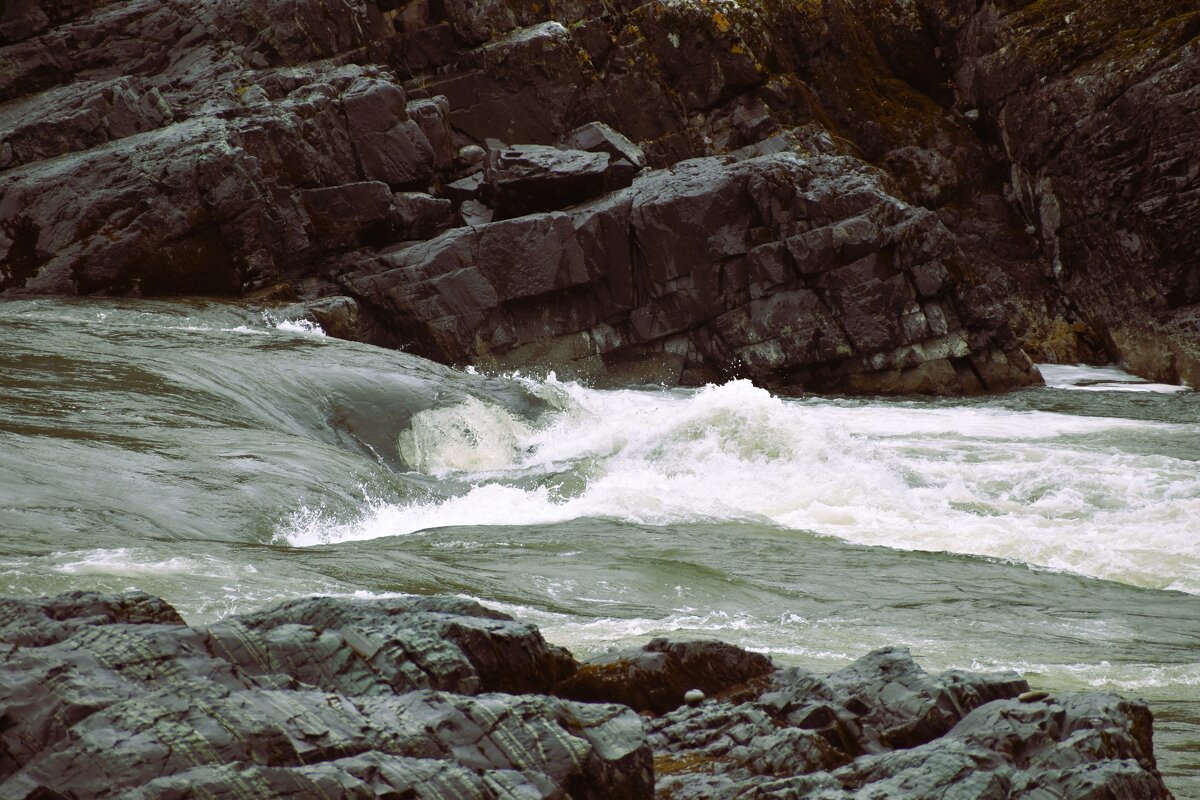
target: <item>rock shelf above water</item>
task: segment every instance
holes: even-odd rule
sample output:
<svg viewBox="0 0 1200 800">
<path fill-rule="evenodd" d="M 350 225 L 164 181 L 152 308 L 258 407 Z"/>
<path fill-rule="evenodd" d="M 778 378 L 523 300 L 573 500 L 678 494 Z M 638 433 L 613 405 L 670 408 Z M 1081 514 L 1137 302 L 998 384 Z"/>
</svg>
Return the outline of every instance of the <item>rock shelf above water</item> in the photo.
<svg viewBox="0 0 1200 800">
<path fill-rule="evenodd" d="M 351 0 L 60 0 L 9 3 L 0 14 L 0 294 L 204 295 L 321 303 L 313 316 L 339 335 L 395 347 L 445 362 L 501 369 L 548 369 L 601 382 L 691 384 L 745 376 L 781 392 L 964 394 L 1037 384 L 1028 355 L 1039 361 L 1120 361 L 1156 381 L 1200 380 L 1200 170 L 1196 170 L 1200 14 L 1190 0 L 1071 2 L 666 2 Z M 335 318 L 321 312 L 331 301 L 349 311 Z"/>
<path fill-rule="evenodd" d="M 1151 715 L 1145 704 L 1108 694 L 1035 694 L 1017 673 L 925 673 L 904 648 L 883 648 L 828 676 L 777 666 L 765 657 L 719 642 L 652 641 L 642 648 L 605 654 L 581 663 L 544 639 L 536 628 L 467 600 L 439 597 L 363 600 L 320 598 L 297 600 L 202 627 L 189 627 L 165 601 L 143 594 L 104 595 L 76 592 L 51 598 L 0 600 L 0 796 L 17 800 L 76 798 L 432 798 L 862 798 L 1169 798 L 1153 761 Z M 691 706 L 683 700 L 695 688 L 709 698 Z"/>
</svg>

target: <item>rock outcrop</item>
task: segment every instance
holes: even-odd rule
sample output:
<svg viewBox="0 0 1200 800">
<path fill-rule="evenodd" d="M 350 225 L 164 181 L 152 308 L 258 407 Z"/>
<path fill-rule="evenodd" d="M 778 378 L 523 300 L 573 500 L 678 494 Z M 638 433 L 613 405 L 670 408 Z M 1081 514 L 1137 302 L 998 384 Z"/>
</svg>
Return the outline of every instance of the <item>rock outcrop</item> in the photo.
<svg viewBox="0 0 1200 800">
<path fill-rule="evenodd" d="M 6 798 L 275 798 L 320 797 L 504 798 L 931 797 L 1097 797 L 1144 800 L 1170 797 L 1154 766 L 1151 714 L 1144 704 L 1112 696 L 1034 694 L 1017 674 L 924 673 L 901 647 L 878 650 L 830 676 L 776 667 L 768 658 L 718 642 L 651 641 L 645 648 L 599 656 L 582 664 L 543 640 L 537 629 L 466 600 L 432 597 L 365 601 L 327 598 L 298 600 L 203 627 L 188 627 L 167 603 L 140 593 L 109 596 L 78 592 L 51 598 L 0 601 L 0 795 Z M 713 699 L 681 705 L 699 687 Z M 617 701 L 626 701 L 656 716 L 642 717 Z"/>
<path fill-rule="evenodd" d="M 998 305 L 965 300 L 963 255 L 937 215 L 890 196 L 878 174 L 848 156 L 802 156 L 786 152 L 743 160 L 715 157 L 690 160 L 639 177 L 630 188 L 569 209 L 451 230 L 427 242 L 349 257 L 337 268 L 344 288 L 379 319 L 406 320 L 403 338 L 414 353 L 441 361 L 513 368 L 532 364 L 607 382 L 699 383 L 733 377 L 750 377 L 760 384 L 785 391 L 796 388 L 877 392 L 976 392 L 1029 384 L 1030 366 L 1006 325 L 998 321 Z"/>
<path fill-rule="evenodd" d="M 823 2 L 445 2 L 374 0 L 204 0 L 197 2 L 66 0 L 51 4 L 9 3 L 0 23 L 0 293 L 217 294 L 309 301 L 343 296 L 361 306 L 340 334 L 460 363 L 553 368 L 603 381 L 695 382 L 745 375 L 781 391 L 962 393 L 1036 383 L 1025 352 L 1044 360 L 1120 359 L 1159 379 L 1195 378 L 1200 351 L 1197 174 L 1197 16 L 1186 0 L 1158 0 L 1135 22 L 1119 3 Z"/>
<path fill-rule="evenodd" d="M 977 108 L 985 134 L 999 142 L 1010 168 L 1009 195 L 1038 231 L 1047 270 L 1108 347 L 1138 373 L 1162 381 L 1200 384 L 1200 164 L 1195 156 L 1200 146 L 1200 10 L 1188 0 L 1156 0 L 1138 5 L 1134 15 L 1127 4 L 1104 0 L 1080 5 L 1045 3 L 987 4 L 980 10 L 947 18 L 944 37 L 960 106 Z"/>
<path fill-rule="evenodd" d="M 467 601 L 433 598 L 368 603 L 325 599 L 301 601 L 202 628 L 188 628 L 166 603 L 137 594 L 114 598 L 77 593 L 43 601 L 2 601 L 3 615 L 19 633 L 1 645 L 0 691 L 5 723 L 0 739 L 0 795 L 9 798 L 329 797 L 499 798 L 508 797 L 649 798 L 652 793 L 652 758 L 639 717 L 626 707 L 609 704 L 582 704 L 541 695 L 575 666 L 566 652 L 545 644 L 537 630 Z M 30 628 L 20 623 L 41 617 L 57 620 Z"/>
</svg>

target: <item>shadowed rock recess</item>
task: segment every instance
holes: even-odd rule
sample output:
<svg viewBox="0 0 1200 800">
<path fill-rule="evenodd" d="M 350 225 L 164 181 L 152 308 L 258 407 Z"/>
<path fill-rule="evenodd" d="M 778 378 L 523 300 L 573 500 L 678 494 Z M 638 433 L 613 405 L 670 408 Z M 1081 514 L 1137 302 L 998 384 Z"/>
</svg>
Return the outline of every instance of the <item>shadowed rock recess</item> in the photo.
<svg viewBox="0 0 1200 800">
<path fill-rule="evenodd" d="M 167 603 L 144 594 L 104 595 L 76 592 L 51 598 L 0 601 L 0 793 L 10 800 L 240 798 L 469 800 L 475 798 L 882 798 L 1095 798 L 1141 800 L 1170 797 L 1154 765 L 1151 715 L 1145 704 L 1105 694 L 1033 694 L 1018 674 L 924 673 L 903 648 L 883 648 L 828 676 L 777 667 L 767 658 L 718 642 L 651 641 L 645 648 L 609 653 L 578 665 L 569 653 L 545 642 L 536 628 L 468 601 L 435 596 L 385 600 L 303 599 L 202 627 L 188 627 Z M 684 706 L 684 695 L 698 688 L 710 698 Z"/>
<path fill-rule="evenodd" d="M 1200 15 L 1190 0 L 1127 3 L 1072 0 L 862 0 L 462 2 L 458 0 L 14 0 L 0 11 L 0 294 L 225 295 L 293 307 L 341 336 L 401 348 L 442 361 L 502 368 L 552 368 L 602 384 L 643 381 L 690 384 L 746 376 L 779 391 L 970 393 L 1037 383 L 1030 361 L 1118 360 L 1155 379 L 1200 381 L 1200 41 Z"/>
</svg>

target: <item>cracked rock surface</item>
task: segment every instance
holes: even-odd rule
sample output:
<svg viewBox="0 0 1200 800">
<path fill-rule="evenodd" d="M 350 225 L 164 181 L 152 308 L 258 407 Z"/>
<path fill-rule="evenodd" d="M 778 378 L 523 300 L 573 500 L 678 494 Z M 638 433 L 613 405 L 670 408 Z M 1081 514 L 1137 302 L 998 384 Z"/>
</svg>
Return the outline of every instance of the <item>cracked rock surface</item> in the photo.
<svg viewBox="0 0 1200 800">
<path fill-rule="evenodd" d="M 604 382 L 700 383 L 746 376 L 781 392 L 950 393 L 996 391 L 1039 381 L 1028 361 L 1121 361 L 1162 380 L 1194 377 L 1197 347 L 1196 179 L 1196 16 L 1185 0 L 1154 0 L 1144 21 L 1129 21 L 1120 3 L 971 3 L 937 0 L 904 3 L 564 2 L 381 0 L 60 0 L 9 3 L 0 15 L 0 294 L 225 295 L 260 303 L 339 305 L 336 335 L 398 347 L 454 364 L 545 369 Z"/>
<path fill-rule="evenodd" d="M 925 673 L 902 647 L 879 649 L 829 676 L 777 666 L 765 657 L 719 642 L 653 640 L 643 648 L 604 654 L 582 663 L 542 639 L 537 629 L 466 600 L 441 597 L 358 600 L 323 598 L 296 600 L 203 627 L 188 627 L 167 603 L 144 594 L 103 595 L 76 592 L 51 598 L 0 601 L 0 796 L 17 800 L 128 798 L 510 798 L 968 798 L 1104 797 L 1119 800 L 1170 798 L 1154 765 L 1151 715 L 1145 704 L 1110 695 L 1027 695 L 1028 684 L 1015 673 Z M 683 695 L 699 687 L 710 699 L 683 706 Z"/>
</svg>

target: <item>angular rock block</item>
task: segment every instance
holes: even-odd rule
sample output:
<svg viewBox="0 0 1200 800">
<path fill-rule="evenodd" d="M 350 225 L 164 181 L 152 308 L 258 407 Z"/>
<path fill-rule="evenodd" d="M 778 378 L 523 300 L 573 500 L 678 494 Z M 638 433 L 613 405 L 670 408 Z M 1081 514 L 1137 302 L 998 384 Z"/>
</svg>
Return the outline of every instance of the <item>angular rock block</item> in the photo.
<svg viewBox="0 0 1200 800">
<path fill-rule="evenodd" d="M 421 244 L 340 263 L 347 289 L 387 325 L 402 329 L 414 352 L 437 360 L 509 368 L 546 368 L 606 383 L 630 379 L 625 365 L 647 361 L 676 365 L 662 379 L 675 384 L 744 376 L 780 391 L 820 390 L 849 385 L 859 391 L 959 393 L 1006 389 L 1038 380 L 1004 322 L 963 302 L 957 278 L 963 256 L 936 215 L 889 195 L 879 174 L 855 159 L 784 152 L 741 160 L 697 159 L 640 175 L 631 187 L 569 208 L 487 224 L 485 219 Z M 530 147 L 512 152 L 512 182 L 551 181 L 565 151 Z M 489 179 L 501 191 L 503 149 L 496 149 Z M 599 164 L 587 173 L 599 179 Z"/>
</svg>

